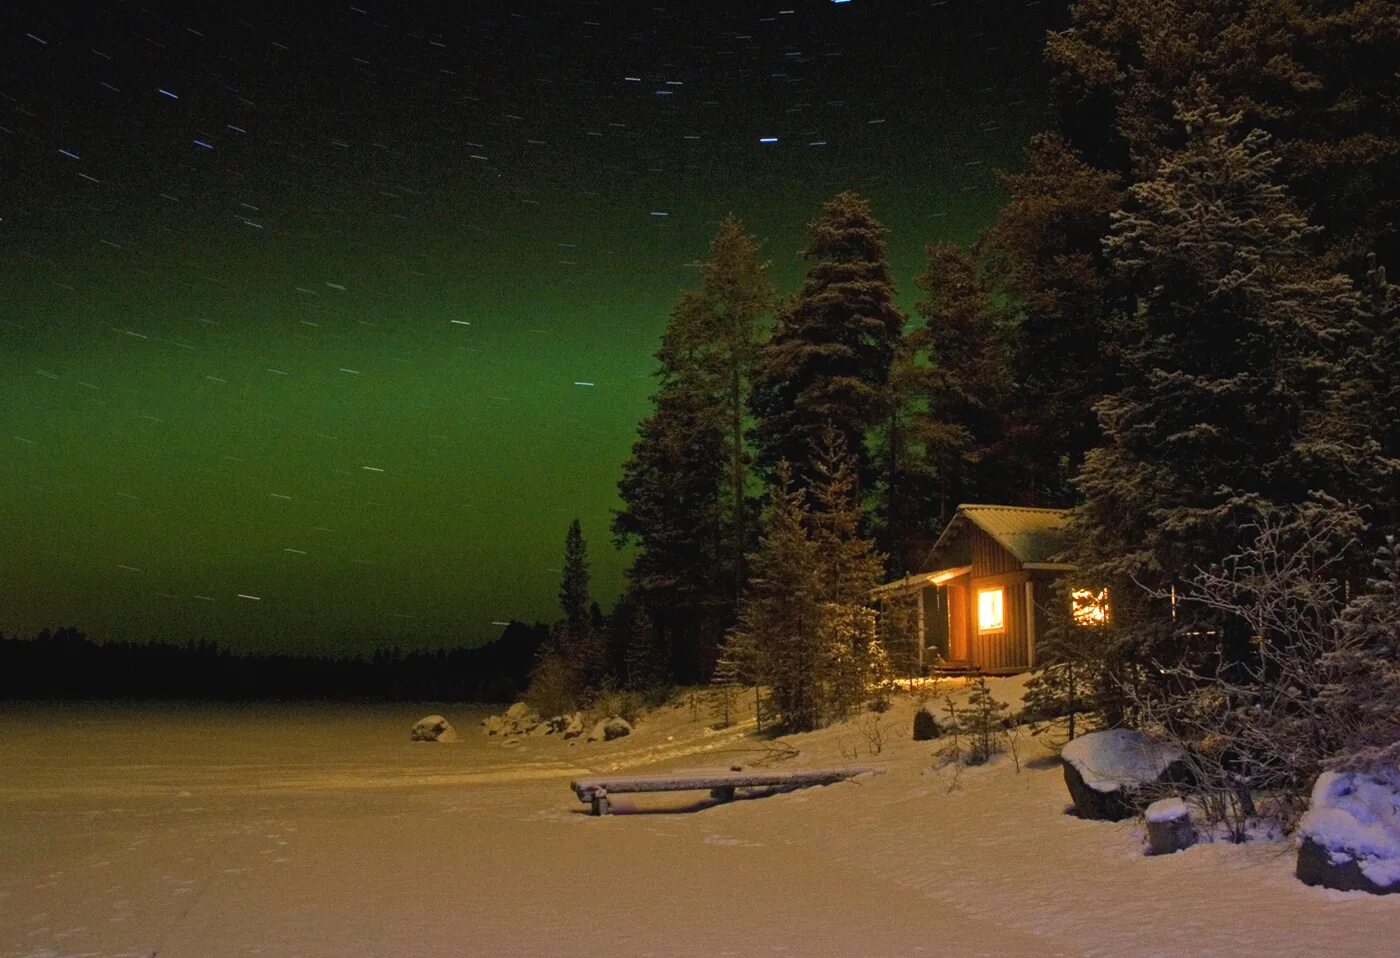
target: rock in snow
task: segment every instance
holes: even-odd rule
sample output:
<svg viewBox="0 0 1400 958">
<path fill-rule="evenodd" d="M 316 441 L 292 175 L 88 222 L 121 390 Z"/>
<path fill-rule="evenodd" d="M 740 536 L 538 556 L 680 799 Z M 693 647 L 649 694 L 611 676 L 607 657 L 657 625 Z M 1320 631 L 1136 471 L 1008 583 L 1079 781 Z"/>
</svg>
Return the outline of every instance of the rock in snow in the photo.
<svg viewBox="0 0 1400 958">
<path fill-rule="evenodd" d="M 1141 805 L 1140 794 L 1144 787 L 1158 782 L 1181 781 L 1185 776 L 1184 753 L 1177 747 L 1155 741 L 1143 732 L 1125 729 L 1112 729 L 1085 734 L 1069 742 L 1061 753 L 1066 783 L 1079 816 L 1088 819 L 1119 820 L 1133 816 Z"/>
<path fill-rule="evenodd" d="M 587 736 L 587 741 L 609 741 L 629 735 L 632 730 L 631 724 L 619 717 L 612 717 L 598 721 Z"/>
<path fill-rule="evenodd" d="M 448 720 L 440 715 L 431 715 L 419 720 L 413 727 L 410 734 L 410 741 L 443 742 L 451 742 L 457 740 L 456 732 Z"/>
<path fill-rule="evenodd" d="M 1300 823 L 1301 840 L 1295 875 L 1304 883 L 1342 890 L 1361 890 L 1377 894 L 1400 893 L 1400 768 L 1379 767 L 1368 770 L 1348 773 L 1325 772 L 1319 776 L 1312 793 L 1309 809 Z"/>
<path fill-rule="evenodd" d="M 1169 854 L 1191 847 L 1196 841 L 1196 832 L 1189 816 L 1189 811 L 1184 801 L 1177 796 L 1153 802 L 1146 810 L 1145 815 L 1150 854 L 1155 855 Z"/>
</svg>

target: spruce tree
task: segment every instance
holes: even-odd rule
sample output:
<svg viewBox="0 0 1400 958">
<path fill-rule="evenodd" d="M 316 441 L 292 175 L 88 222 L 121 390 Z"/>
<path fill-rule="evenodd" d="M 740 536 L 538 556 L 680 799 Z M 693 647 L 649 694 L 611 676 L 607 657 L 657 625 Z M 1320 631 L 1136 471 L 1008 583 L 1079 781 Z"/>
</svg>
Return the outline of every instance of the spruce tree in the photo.
<svg viewBox="0 0 1400 958">
<path fill-rule="evenodd" d="M 1261 128 L 1274 138 L 1278 178 L 1324 230 L 1310 237 L 1312 247 L 1326 252 L 1330 268 L 1343 268 L 1358 277 L 1368 252 L 1378 253 L 1381 266 L 1400 269 L 1400 196 L 1392 186 L 1400 177 L 1400 73 L 1400 16 L 1391 0 L 1109 0 L 1081 0 L 1072 6 L 1070 28 L 1049 35 L 1046 51 L 1064 134 L 1094 168 L 1149 179 L 1163 159 L 1180 148 L 1183 138 L 1174 110 L 1199 76 L 1210 78 L 1223 114 L 1241 113 L 1245 129 Z"/>
<path fill-rule="evenodd" d="M 1387 280 L 1386 270 L 1372 259 L 1360 288 L 1361 302 L 1356 333 L 1346 352 L 1343 378 L 1325 427 L 1326 438 L 1353 451 L 1345 460 L 1364 463 L 1367 473 L 1344 477 L 1348 485 L 1372 484 L 1371 494 L 1366 499 L 1365 518 L 1370 526 L 1366 542 L 1377 547 L 1389 537 L 1400 536 L 1400 289 Z"/>
<path fill-rule="evenodd" d="M 561 580 L 558 596 L 563 617 L 551 629 L 550 636 L 533 668 L 525 698 L 549 714 L 568 711 L 586 700 L 603 679 L 607 669 L 606 638 L 597 620 L 602 616 L 588 594 L 590 576 L 586 545 L 579 520 L 573 519 L 566 534 Z"/>
<path fill-rule="evenodd" d="M 1276 165 L 1266 133 L 1241 131 L 1239 114 L 1223 115 L 1202 86 L 1179 114 L 1187 140 L 1180 151 L 1163 157 L 1153 178 L 1132 186 L 1130 207 L 1116 217 L 1109 248 L 1116 265 L 1140 290 L 1141 311 L 1122 335 L 1126 343 L 1123 387 L 1099 405 L 1106 442 L 1089 454 L 1077 482 L 1085 501 L 1073 513 L 1071 531 L 1083 577 L 1110 586 L 1116 636 L 1140 660 L 1181 655 L 1178 637 L 1238 655 L 1248 638 L 1235 620 L 1178 608 L 1175 629 L 1166 597 L 1174 584 L 1238 551 L 1241 527 L 1255 521 L 1263 508 L 1305 503 L 1313 490 L 1327 489 L 1344 503 L 1354 491 L 1332 485 L 1340 475 L 1366 473 L 1366 463 L 1344 461 L 1350 451 L 1323 435 L 1340 368 L 1335 346 L 1349 336 L 1357 304 L 1347 278 L 1319 271 L 1304 241 L 1311 227 L 1273 175 Z"/>
<path fill-rule="evenodd" d="M 1130 285 L 1114 274 L 1104 247 L 1113 212 L 1124 203 L 1120 176 L 1089 167 L 1058 135 L 1044 134 L 1032 138 L 1023 170 L 1001 178 L 1009 197 L 981 245 L 995 294 L 1008 303 L 1013 317 L 1007 335 L 1009 382 L 1001 394 L 1005 472 L 1016 481 L 1001 498 L 1026 505 L 1068 506 L 1074 500 L 1071 483 L 1087 452 L 1101 438 L 1094 405 L 1118 387 L 1113 326 L 1131 307 Z"/>
<path fill-rule="evenodd" d="M 745 578 L 746 554 L 750 546 L 748 487 L 749 457 L 745 423 L 753 369 L 759 353 L 758 321 L 770 310 L 774 293 L 766 274 L 770 265 L 761 259 L 757 240 L 743 229 L 741 222 L 731 214 L 724 219 L 709 249 L 709 257 L 699 264 L 703 284 L 701 292 L 703 324 L 699 330 L 698 360 L 713 382 L 713 387 L 723 409 L 728 471 L 727 499 L 727 562 L 731 570 L 731 600 L 736 601 Z"/>
<path fill-rule="evenodd" d="M 819 716 L 823 722 L 848 715 L 862 704 L 882 665 L 886 674 L 888 661 L 879 643 L 874 612 L 869 607 L 870 592 L 881 580 L 885 558 L 875 550 L 873 541 L 864 535 L 864 519 L 855 470 L 855 460 L 845 447 L 842 435 L 830 426 L 824 432 L 814 463 L 815 477 L 810 518 L 810 537 L 816 553 L 821 619 L 818 666 Z"/>
<path fill-rule="evenodd" d="M 889 410 L 888 377 L 905 319 L 894 302 L 894 287 L 886 257 L 884 229 L 872 216 L 868 201 L 853 192 L 842 192 L 824 205 L 822 215 L 808 225 L 809 242 L 802 254 L 812 262 L 801 290 L 781 313 L 756 367 L 751 405 L 754 415 L 758 465 L 772 476 L 780 459 L 791 463 L 793 481 L 804 490 L 814 482 L 813 452 L 827 423 L 834 425 L 855 457 L 862 489 L 872 488 L 873 472 L 866 446 L 867 433 L 885 418 Z"/>
<path fill-rule="evenodd" d="M 588 626 L 590 574 L 587 557 L 587 547 L 581 531 L 580 522 L 576 517 L 571 523 L 566 534 L 561 581 L 558 597 L 564 616 L 564 626 L 573 631 L 580 631 Z"/>
<path fill-rule="evenodd" d="M 817 550 L 809 534 L 810 515 L 805 492 L 794 484 L 789 464 L 781 460 L 775 468 L 776 482 L 770 490 L 762 537 L 757 550 L 750 558 L 750 578 L 730 644 L 752 661 L 754 683 L 768 686 L 771 704 L 778 724 L 789 731 L 806 731 L 817 727 L 822 716 L 818 672 L 822 616 Z"/>
<path fill-rule="evenodd" d="M 675 676 L 688 682 L 702 679 L 713 665 L 718 637 L 734 622 L 750 533 L 745 416 L 752 367 L 757 351 L 757 325 L 773 294 L 755 241 L 732 215 L 723 220 L 706 259 L 699 263 L 701 289 L 686 293 L 672 312 L 657 353 L 659 389 L 653 397 L 653 412 L 639 425 L 639 435 L 618 487 L 625 507 L 614 516 L 613 531 L 619 543 L 635 542 L 639 547 L 630 575 L 658 630 L 658 641 L 673 648 Z"/>
<path fill-rule="evenodd" d="M 722 497 L 727 483 L 724 408 L 713 382 L 696 360 L 697 344 L 693 330 L 705 308 L 698 294 L 686 294 L 673 312 L 660 349 L 659 389 L 653 397 L 653 411 L 639 426 L 632 457 L 624 464 L 618 491 L 624 505 L 614 516 L 612 527 L 618 545 L 633 542 L 638 548 L 628 573 L 641 604 L 652 618 L 660 643 L 673 651 L 673 676 L 683 681 L 696 681 L 704 675 L 711 648 L 732 618 L 732 605 L 728 605 L 729 579 L 723 545 Z"/>
</svg>

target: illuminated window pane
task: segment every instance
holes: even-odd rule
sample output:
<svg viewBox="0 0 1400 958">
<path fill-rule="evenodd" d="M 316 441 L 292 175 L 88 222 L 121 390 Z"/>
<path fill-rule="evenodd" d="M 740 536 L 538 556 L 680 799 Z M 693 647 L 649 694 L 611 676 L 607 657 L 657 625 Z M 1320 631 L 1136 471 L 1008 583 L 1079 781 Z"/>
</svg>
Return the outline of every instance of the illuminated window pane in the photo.
<svg viewBox="0 0 1400 958">
<path fill-rule="evenodd" d="M 1004 594 L 1001 588 L 994 589 L 980 590 L 977 595 L 978 601 L 978 627 L 981 632 L 995 631 L 1004 629 L 1004 611 L 1003 602 Z"/>
<path fill-rule="evenodd" d="M 1087 626 L 1102 625 L 1106 623 L 1108 611 L 1108 598 L 1106 589 L 1096 591 L 1081 588 L 1072 590 L 1072 615 L 1077 624 Z"/>
</svg>

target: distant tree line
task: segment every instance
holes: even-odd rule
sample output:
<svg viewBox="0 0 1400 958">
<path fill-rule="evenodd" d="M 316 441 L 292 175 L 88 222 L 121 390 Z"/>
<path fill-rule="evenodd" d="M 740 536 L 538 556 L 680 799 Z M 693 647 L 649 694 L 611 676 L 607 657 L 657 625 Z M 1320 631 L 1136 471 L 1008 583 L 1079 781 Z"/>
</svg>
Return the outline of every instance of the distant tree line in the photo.
<svg viewBox="0 0 1400 958">
<path fill-rule="evenodd" d="M 178 699 L 253 700 L 356 699 L 507 702 L 521 694 L 548 629 L 512 621 L 495 640 L 477 647 L 408 652 L 388 648 L 361 656 L 323 656 L 233 652 L 209 642 L 167 643 L 96 642 L 72 627 L 25 638 L 0 636 L 0 699 Z"/>
<path fill-rule="evenodd" d="M 627 593 L 610 617 L 570 598 L 545 656 L 558 698 L 587 699 L 593 689 L 740 676 L 774 689 L 775 708 L 788 728 L 811 727 L 843 713 L 832 661 L 851 657 L 868 677 L 893 650 L 855 616 L 873 580 L 915 571 L 959 503 L 976 501 L 1072 508 L 1070 560 L 1079 578 L 1111 593 L 1113 613 L 1085 653 L 1082 630 L 1043 643 L 1048 668 L 1073 661 L 1102 722 L 1132 721 L 1141 704 L 1172 693 L 1163 664 L 1204 670 L 1250 660 L 1262 638 L 1238 610 L 1177 600 L 1203 572 L 1249 549 L 1259 528 L 1288 522 L 1291 537 L 1335 550 L 1323 574 L 1343 593 L 1365 590 L 1373 557 L 1400 525 L 1400 297 L 1389 279 L 1400 260 L 1395 184 L 1400 176 L 1400 13 L 1382 0 L 1081 1 L 1045 45 L 1059 121 L 1030 140 L 1021 170 L 1001 177 L 1007 197 L 993 224 L 973 246 L 928 245 L 912 320 L 898 308 L 882 228 L 861 195 L 838 193 L 808 226 L 806 280 L 791 294 L 773 290 L 758 243 L 734 216 L 726 217 L 661 335 L 653 403 L 623 470 L 612 534 L 635 549 Z M 833 534 L 849 557 L 832 556 Z"/>
</svg>

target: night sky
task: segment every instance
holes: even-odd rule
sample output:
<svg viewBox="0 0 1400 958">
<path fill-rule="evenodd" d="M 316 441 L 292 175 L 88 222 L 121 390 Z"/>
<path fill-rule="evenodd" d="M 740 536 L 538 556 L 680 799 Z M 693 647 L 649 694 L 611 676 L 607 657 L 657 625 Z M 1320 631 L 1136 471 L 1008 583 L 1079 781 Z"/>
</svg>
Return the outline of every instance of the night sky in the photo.
<svg viewBox="0 0 1400 958">
<path fill-rule="evenodd" d="M 993 171 L 1015 167 L 1028 134 L 1049 122 L 1039 48 L 1061 5 L 988 0 L 637 4 L 610 2 L 266 4 L 72 5 L 23 1 L 0 14 L 0 631 L 25 634 L 72 623 L 98 639 L 212 640 L 237 649 L 331 651 L 469 644 L 499 635 L 501 619 L 554 620 L 564 531 L 576 515 L 589 541 L 595 596 L 606 608 L 621 589 L 626 561 L 607 532 L 621 467 L 652 389 L 653 352 L 668 313 L 724 213 L 733 211 L 763 240 L 780 288 L 794 290 L 802 275 L 803 226 L 838 189 L 863 191 L 886 226 L 903 304 L 912 306 L 924 243 L 975 238 L 1000 201 Z"/>
</svg>

